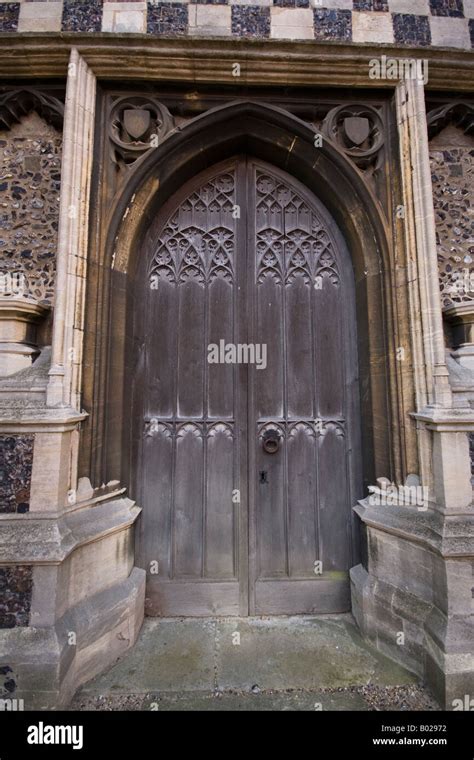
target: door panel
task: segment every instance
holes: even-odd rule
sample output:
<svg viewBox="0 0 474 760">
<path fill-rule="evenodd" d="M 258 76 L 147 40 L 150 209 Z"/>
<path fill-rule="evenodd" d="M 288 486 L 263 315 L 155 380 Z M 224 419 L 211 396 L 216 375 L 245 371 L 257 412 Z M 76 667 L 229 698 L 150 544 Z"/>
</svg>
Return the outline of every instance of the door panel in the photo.
<svg viewBox="0 0 474 760">
<path fill-rule="evenodd" d="M 135 491 L 143 512 L 137 551 L 145 568 L 157 561 L 158 573 L 148 574 L 147 613 L 156 615 L 287 614 L 343 611 L 349 608 L 348 570 L 352 563 L 351 514 L 358 477 L 350 457 L 357 440 L 357 390 L 351 380 L 356 374 L 354 287 L 352 269 L 344 241 L 326 210 L 308 190 L 277 168 L 239 156 L 201 174 L 169 201 L 151 228 L 137 283 L 136 300 L 145 305 L 137 322 L 135 340 L 141 351 L 137 360 L 136 425 L 143 425 Z M 253 364 L 208 363 L 208 345 L 249 343 L 266 345 L 267 367 L 260 369 Z M 267 433 L 272 430 L 278 433 L 278 451 L 269 454 L 263 447 Z"/>
<path fill-rule="evenodd" d="M 233 489 L 238 488 L 241 446 L 236 444 L 235 414 L 242 397 L 238 387 L 238 367 L 232 364 L 208 364 L 208 344 L 237 341 L 237 290 L 235 276 L 236 219 L 232 213 L 237 202 L 236 180 L 237 162 L 233 161 L 183 190 L 163 212 L 159 231 L 152 243 L 152 260 L 144 263 L 138 280 L 146 303 L 144 325 L 137 326 L 145 337 L 144 409 L 145 423 L 137 490 L 143 511 L 139 540 L 141 563 L 145 568 L 158 567 L 158 572 L 148 574 L 147 610 L 150 614 L 169 615 L 239 614 L 239 513 L 232 500 Z"/>
<path fill-rule="evenodd" d="M 248 288 L 255 302 L 253 331 L 254 341 L 268 344 L 268 366 L 266 371 L 252 370 L 250 382 L 255 385 L 249 416 L 256 434 L 255 448 L 258 466 L 253 488 L 256 559 L 253 566 L 251 612 L 276 614 L 330 612 L 348 605 L 348 571 L 350 566 L 352 493 L 347 475 L 348 463 L 346 376 L 352 348 L 345 333 L 345 322 L 352 317 L 353 300 L 350 288 L 342 284 L 343 261 L 325 211 L 305 189 L 282 173 L 259 162 L 250 162 L 249 180 L 254 191 L 254 203 L 249 206 L 253 217 L 249 234 L 249 256 L 255 239 L 254 288 Z M 269 428 L 280 432 L 280 449 L 275 453 L 265 453 L 262 437 Z"/>
</svg>

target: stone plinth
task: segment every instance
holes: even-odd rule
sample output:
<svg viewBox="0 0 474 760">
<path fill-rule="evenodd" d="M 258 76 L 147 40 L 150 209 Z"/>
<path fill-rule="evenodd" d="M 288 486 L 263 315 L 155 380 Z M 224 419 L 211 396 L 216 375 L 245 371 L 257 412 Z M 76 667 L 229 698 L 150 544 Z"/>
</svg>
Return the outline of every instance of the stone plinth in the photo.
<svg viewBox="0 0 474 760">
<path fill-rule="evenodd" d="M 0 297 L 0 376 L 7 376 L 15 373 L 30 366 L 38 353 L 36 338 L 36 326 L 46 315 L 49 310 L 48 306 L 43 305 L 32 299 L 21 297 Z"/>
</svg>

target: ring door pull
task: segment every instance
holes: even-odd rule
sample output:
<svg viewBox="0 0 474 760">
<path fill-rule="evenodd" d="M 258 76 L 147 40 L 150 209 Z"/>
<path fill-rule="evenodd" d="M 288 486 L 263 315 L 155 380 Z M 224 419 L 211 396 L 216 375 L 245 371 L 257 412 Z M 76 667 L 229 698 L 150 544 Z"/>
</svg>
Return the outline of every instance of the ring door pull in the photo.
<svg viewBox="0 0 474 760">
<path fill-rule="evenodd" d="M 262 442 L 263 448 L 266 453 L 270 454 L 274 454 L 279 450 L 280 446 L 280 439 L 281 437 L 279 431 L 276 429 L 272 428 L 267 430 L 263 433 Z"/>
</svg>

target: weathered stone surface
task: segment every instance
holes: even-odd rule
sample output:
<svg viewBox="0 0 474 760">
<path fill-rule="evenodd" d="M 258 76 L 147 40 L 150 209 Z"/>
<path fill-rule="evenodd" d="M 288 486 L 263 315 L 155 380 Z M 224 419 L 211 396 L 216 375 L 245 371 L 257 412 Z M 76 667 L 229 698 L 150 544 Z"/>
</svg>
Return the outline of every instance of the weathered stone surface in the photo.
<svg viewBox="0 0 474 760">
<path fill-rule="evenodd" d="M 287 8 L 281 7 L 274 7 L 271 12 L 271 35 L 273 38 L 300 39 L 313 39 L 314 35 L 313 20 L 313 14 L 311 9 L 307 8 L 299 8 L 294 12 L 289 13 Z"/>
<path fill-rule="evenodd" d="M 325 618 L 303 617 L 280 618 L 190 619 L 147 619 L 135 649 L 113 668 L 84 687 L 82 694 L 103 694 L 111 691 L 116 694 L 144 693 L 148 691 L 198 691 L 220 689 L 251 690 L 253 686 L 262 689 L 332 688 L 365 684 L 406 684 L 416 682 L 414 676 L 391 662 L 362 640 L 349 614 Z M 240 633 L 240 644 L 234 644 L 235 633 Z"/>
<path fill-rule="evenodd" d="M 231 35 L 231 8 L 227 5 L 219 5 L 197 4 L 195 5 L 190 5 L 189 12 L 189 28 L 191 33 L 207 35 Z"/>
<path fill-rule="evenodd" d="M 392 43 L 394 39 L 391 17 L 389 13 L 362 12 L 358 14 L 354 14 L 352 23 L 353 27 L 352 38 L 354 42 L 363 43 L 371 42 L 386 43 Z"/>
<path fill-rule="evenodd" d="M 457 17 L 433 16 L 430 19 L 430 23 L 432 42 L 433 46 L 457 48 L 470 48 L 470 39 L 468 22 L 466 19 Z"/>
<path fill-rule="evenodd" d="M 143 620 L 145 571 L 134 569 L 127 579 L 84 601 L 70 610 L 56 625 L 12 629 L 0 632 L 0 663 L 7 663 L 12 651 L 15 651 L 15 663 L 12 695 L 25 700 L 25 710 L 54 709 L 68 703 L 79 685 L 95 676 L 99 670 L 112 664 L 134 644 Z M 75 634 L 75 645 L 72 639 L 71 633 Z"/>
<path fill-rule="evenodd" d="M 49 1 L 38 0 L 37 2 L 33 1 L 22 2 L 19 15 L 18 32 L 27 32 L 36 31 L 51 32 L 60 31 L 61 27 L 63 6 L 62 2 Z"/>
<path fill-rule="evenodd" d="M 30 513 L 28 520 L 12 521 L 2 520 L 2 529 L 0 537 L 0 555 L 4 561 L 12 562 L 21 558 L 24 562 L 27 556 L 31 562 L 58 562 L 63 560 L 80 546 L 96 540 L 114 531 L 130 527 L 136 519 L 140 511 L 130 500 L 120 498 L 73 510 L 70 514 L 39 519 L 34 519 L 34 514 Z"/>
<path fill-rule="evenodd" d="M 365 636 L 374 641 L 381 650 L 402 664 L 423 676 L 435 691 L 438 698 L 449 710 L 452 699 L 459 695 L 460 684 L 473 686 L 474 656 L 472 649 L 474 618 L 472 611 L 472 587 L 473 525 L 469 518 L 453 524 L 448 518 L 438 518 L 432 514 L 425 514 L 410 537 L 405 514 L 398 522 L 386 513 L 392 511 L 388 507 L 379 512 L 378 526 L 373 516 L 360 514 L 369 521 L 368 573 L 361 565 L 351 570 L 352 598 L 353 613 Z M 455 538 L 441 538 L 438 533 L 444 524 L 448 534 L 455 535 L 462 523 L 461 533 L 471 536 L 464 545 L 468 552 L 465 558 L 459 557 Z M 449 546 L 454 555 L 450 560 L 444 555 Z"/>
<path fill-rule="evenodd" d="M 145 0 L 142 2 L 106 2 L 103 9 L 102 26 L 102 32 L 127 33 L 142 33 L 146 32 L 146 13 L 147 5 Z"/>
</svg>

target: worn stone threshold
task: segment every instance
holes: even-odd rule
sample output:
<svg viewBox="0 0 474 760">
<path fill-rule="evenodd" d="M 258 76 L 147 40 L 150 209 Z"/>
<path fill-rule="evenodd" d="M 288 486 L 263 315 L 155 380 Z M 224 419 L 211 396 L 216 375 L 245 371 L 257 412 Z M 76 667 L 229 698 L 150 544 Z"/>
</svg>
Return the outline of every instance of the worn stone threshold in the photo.
<svg viewBox="0 0 474 760">
<path fill-rule="evenodd" d="M 84 685 L 71 704 L 71 709 L 83 710 L 301 710 L 440 709 L 419 683 L 417 677 L 380 653 L 362 638 L 351 615 L 341 615 L 229 618 L 146 618 L 135 648 L 105 673 Z"/>
</svg>

